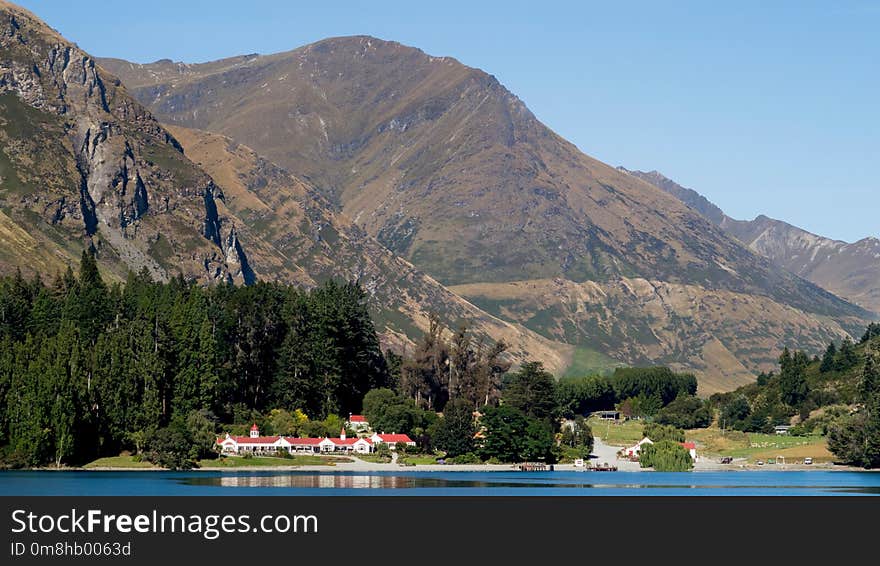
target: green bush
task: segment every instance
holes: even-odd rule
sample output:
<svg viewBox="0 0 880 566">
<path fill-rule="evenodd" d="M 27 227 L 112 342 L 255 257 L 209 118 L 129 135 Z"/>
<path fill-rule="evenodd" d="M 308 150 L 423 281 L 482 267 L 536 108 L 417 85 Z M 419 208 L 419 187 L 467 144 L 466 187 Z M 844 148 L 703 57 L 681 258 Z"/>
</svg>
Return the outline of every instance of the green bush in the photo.
<svg viewBox="0 0 880 566">
<path fill-rule="evenodd" d="M 455 464 L 481 464 L 482 460 L 473 452 L 462 454 L 455 457 L 447 460 L 449 462 Z"/>
<path fill-rule="evenodd" d="M 670 472 L 687 471 L 691 470 L 693 466 L 693 462 L 688 451 L 680 443 L 670 440 L 664 440 L 651 444 L 644 444 L 641 449 L 639 455 L 640 468 L 652 468 L 656 471 Z"/>
<path fill-rule="evenodd" d="M 676 442 L 684 442 L 685 438 L 684 431 L 673 426 L 654 423 L 647 423 L 644 427 L 643 436 L 650 438 L 654 443 L 659 442 L 664 440 L 668 440 Z"/>
</svg>

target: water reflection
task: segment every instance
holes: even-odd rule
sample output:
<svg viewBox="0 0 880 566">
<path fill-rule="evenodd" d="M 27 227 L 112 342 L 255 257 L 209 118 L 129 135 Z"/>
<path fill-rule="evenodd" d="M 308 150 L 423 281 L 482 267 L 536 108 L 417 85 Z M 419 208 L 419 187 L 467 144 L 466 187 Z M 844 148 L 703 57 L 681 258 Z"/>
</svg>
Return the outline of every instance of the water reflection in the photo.
<svg viewBox="0 0 880 566">
<path fill-rule="evenodd" d="M 596 490 L 613 489 L 653 491 L 675 489 L 716 491 L 721 490 L 770 490 L 782 493 L 810 488 L 830 493 L 880 494 L 880 488 L 873 486 L 821 485 L 811 486 L 792 484 L 746 482 L 725 484 L 717 483 L 694 484 L 690 482 L 674 483 L 633 483 L 626 481 L 619 483 L 591 483 L 569 478 L 531 478 L 526 475 L 514 477 L 499 475 L 490 479 L 465 479 L 411 475 L 369 474 L 272 473 L 268 474 L 243 473 L 181 478 L 180 483 L 185 485 L 236 488 L 361 489 L 395 490 L 403 489 L 469 488 L 474 489 L 523 489 L 562 488 L 574 490 Z"/>
</svg>

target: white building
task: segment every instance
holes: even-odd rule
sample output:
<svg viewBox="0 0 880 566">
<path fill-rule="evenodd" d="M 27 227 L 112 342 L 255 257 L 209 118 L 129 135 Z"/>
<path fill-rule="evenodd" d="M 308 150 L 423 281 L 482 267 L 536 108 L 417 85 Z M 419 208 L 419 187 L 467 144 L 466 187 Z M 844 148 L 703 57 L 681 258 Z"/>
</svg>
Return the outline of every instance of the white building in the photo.
<svg viewBox="0 0 880 566">
<path fill-rule="evenodd" d="M 629 458 L 638 458 L 640 452 L 643 445 L 648 444 L 653 444 L 653 441 L 649 437 L 644 437 L 637 443 L 631 447 L 624 449 L 624 455 Z"/>
<path fill-rule="evenodd" d="M 364 415 L 358 415 L 350 414 L 349 418 L 346 424 L 349 428 L 358 432 L 365 432 L 369 430 L 369 423 Z"/>
<path fill-rule="evenodd" d="M 679 444 L 681 444 L 688 452 L 693 462 L 697 462 L 698 461 L 696 449 L 696 444 L 693 442 L 683 442 Z"/>
<path fill-rule="evenodd" d="M 318 445 L 320 451 L 324 453 L 329 452 L 346 452 L 369 453 L 373 451 L 373 442 L 367 438 L 347 438 L 343 427 L 339 438 L 325 438 L 320 441 Z"/>
<path fill-rule="evenodd" d="M 343 429 L 339 438 L 297 438 L 281 436 L 260 436 L 258 427 L 255 423 L 250 430 L 249 436 L 232 436 L 227 433 L 224 437 L 216 439 L 222 453 L 229 454 L 241 454 L 270 455 L 282 450 L 292 453 L 309 454 L 335 452 L 346 452 L 369 453 L 373 451 L 374 447 L 372 441 L 366 438 L 347 438 Z"/>
<path fill-rule="evenodd" d="M 382 434 L 374 433 L 370 438 L 370 439 L 374 445 L 383 443 L 388 444 L 390 449 L 395 451 L 397 443 L 403 443 L 409 446 L 416 446 L 416 444 L 407 434 Z"/>
</svg>

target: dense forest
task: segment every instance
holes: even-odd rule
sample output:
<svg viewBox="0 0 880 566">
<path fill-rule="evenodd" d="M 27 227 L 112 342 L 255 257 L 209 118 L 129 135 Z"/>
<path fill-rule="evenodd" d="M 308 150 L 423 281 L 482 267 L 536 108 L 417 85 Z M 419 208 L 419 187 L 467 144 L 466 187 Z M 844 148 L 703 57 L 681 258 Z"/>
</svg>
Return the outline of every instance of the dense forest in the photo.
<svg viewBox="0 0 880 566">
<path fill-rule="evenodd" d="M 38 465 L 50 462 L 79 463 L 129 447 L 136 447 L 176 419 L 183 420 L 198 411 L 212 422 L 244 422 L 277 406 L 303 410 L 313 419 L 359 411 L 364 395 L 372 389 L 389 385 L 392 378 L 371 320 L 364 293 L 357 285 L 328 282 L 310 292 L 269 282 L 246 287 L 222 286 L 207 288 L 179 279 L 159 284 L 142 275 L 131 275 L 124 285 L 105 285 L 92 254 L 84 252 L 78 277 L 70 270 L 47 286 L 38 278 L 26 282 L 20 274 L 0 280 L 0 443 L 3 459 L 21 465 Z"/>
</svg>

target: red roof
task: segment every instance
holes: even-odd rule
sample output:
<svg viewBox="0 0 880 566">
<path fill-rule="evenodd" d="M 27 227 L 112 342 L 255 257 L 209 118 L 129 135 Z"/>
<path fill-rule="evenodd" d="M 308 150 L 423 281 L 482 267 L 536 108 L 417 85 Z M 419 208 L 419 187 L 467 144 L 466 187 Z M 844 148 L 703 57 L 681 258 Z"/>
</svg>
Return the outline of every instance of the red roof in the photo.
<svg viewBox="0 0 880 566">
<path fill-rule="evenodd" d="M 280 436 L 263 436 L 259 437 L 239 436 L 229 436 L 229 439 L 234 441 L 239 444 L 273 444 L 281 438 Z M 284 437 L 291 445 L 308 446 L 316 446 L 326 439 L 322 438 L 304 438 Z M 338 438 L 328 438 L 331 442 L 337 445 L 352 445 L 361 439 L 355 438 L 348 438 L 344 439 Z M 217 438 L 217 444 L 221 444 L 228 438 L 224 437 Z M 372 444 L 371 439 L 363 438 L 367 443 Z M 385 435 L 388 436 L 406 436 L 404 435 Z"/>
<path fill-rule="evenodd" d="M 400 442 L 409 443 L 413 442 L 408 435 L 404 434 L 378 434 L 379 437 L 383 442 L 392 444 Z"/>
<path fill-rule="evenodd" d="M 250 429 L 252 431 L 258 431 L 259 429 L 259 428 L 255 422 Z"/>
<path fill-rule="evenodd" d="M 322 439 L 320 438 L 288 438 L 287 440 L 294 445 L 316 445 L 320 443 Z"/>
<path fill-rule="evenodd" d="M 695 450 L 696 446 L 694 442 L 684 442 L 679 444 L 683 445 L 682 446 L 688 450 Z"/>
<path fill-rule="evenodd" d="M 229 438 L 240 444 L 272 444 L 280 438 L 279 436 L 261 436 L 257 437 L 241 436 L 230 436 Z M 217 442 L 219 444 L 224 442 L 227 438 L 219 438 Z"/>
<path fill-rule="evenodd" d="M 367 422 L 365 416 L 361 415 L 351 415 L 349 421 L 349 422 L 358 423 L 363 423 Z"/>
</svg>

